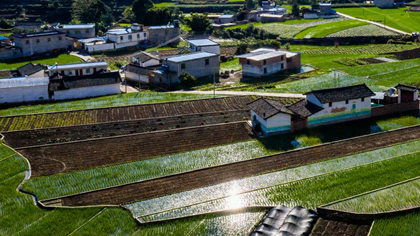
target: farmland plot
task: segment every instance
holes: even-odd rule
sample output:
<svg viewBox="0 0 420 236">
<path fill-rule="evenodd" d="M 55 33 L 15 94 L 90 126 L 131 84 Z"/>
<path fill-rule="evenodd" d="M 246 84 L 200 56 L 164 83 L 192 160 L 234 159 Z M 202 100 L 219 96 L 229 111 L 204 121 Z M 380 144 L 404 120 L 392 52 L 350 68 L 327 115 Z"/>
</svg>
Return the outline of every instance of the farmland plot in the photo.
<svg viewBox="0 0 420 236">
<path fill-rule="evenodd" d="M 404 235 L 408 236 L 419 235 L 419 227 L 420 211 L 415 212 L 402 215 L 377 219 L 375 220 L 370 236 L 387 236 Z"/>
<path fill-rule="evenodd" d="M 321 24 L 304 30 L 295 36 L 295 38 L 322 38 L 332 33 L 346 29 L 353 29 L 353 26 L 354 27 L 360 26 L 368 24 L 366 22 L 362 22 L 357 20 L 347 20 L 345 21 L 337 22 L 333 22 Z"/>
<path fill-rule="evenodd" d="M 390 31 L 376 25 L 368 24 L 370 25 L 364 25 L 347 29 L 342 30 L 337 32 L 326 35 L 326 37 L 351 37 L 370 36 L 385 36 L 398 35 L 398 34 L 392 31 Z"/>
<path fill-rule="evenodd" d="M 419 47 L 419 45 L 389 44 L 382 44 L 378 45 L 367 46 L 353 47 L 336 47 L 338 48 L 331 47 L 319 49 L 314 49 L 302 50 L 303 55 L 304 54 L 381 54 L 390 53 L 407 50 L 414 49 Z"/>
</svg>

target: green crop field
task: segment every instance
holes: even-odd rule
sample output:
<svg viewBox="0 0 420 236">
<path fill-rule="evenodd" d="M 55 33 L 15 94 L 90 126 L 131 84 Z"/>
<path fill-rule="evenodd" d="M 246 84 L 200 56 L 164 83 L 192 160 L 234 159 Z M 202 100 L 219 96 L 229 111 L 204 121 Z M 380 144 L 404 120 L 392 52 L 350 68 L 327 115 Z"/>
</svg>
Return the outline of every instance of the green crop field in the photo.
<svg viewBox="0 0 420 236">
<path fill-rule="evenodd" d="M 239 58 L 235 58 L 235 59 L 225 62 L 221 62 L 220 65 L 220 72 L 223 72 L 227 70 L 230 71 L 232 70 L 237 71 L 242 69 L 242 67 L 239 63 Z"/>
<path fill-rule="evenodd" d="M 368 25 L 364 25 L 356 27 L 346 29 L 332 33 L 324 36 L 329 37 L 350 37 L 371 36 L 381 36 L 398 35 L 395 32 L 387 30 L 382 27 L 375 25 L 370 24 Z"/>
<path fill-rule="evenodd" d="M 374 21 L 381 23 L 396 29 L 404 31 L 408 33 L 420 31 L 420 12 L 411 12 L 409 11 L 405 12 L 409 7 L 387 9 L 377 8 L 376 7 L 362 8 L 356 7 L 358 8 L 341 8 L 337 9 L 338 12 L 346 14 L 351 16 L 356 17 L 367 20 Z"/>
<path fill-rule="evenodd" d="M 61 55 L 45 56 L 36 56 L 32 57 L 29 59 L 26 58 L 22 59 L 14 59 L 0 62 L 0 70 L 10 70 L 15 69 L 26 64 L 30 62 L 32 62 L 49 65 L 53 65 L 57 62 L 59 64 L 64 64 L 77 63 L 84 62 L 79 58 L 71 55 L 65 54 L 59 54 Z"/>
<path fill-rule="evenodd" d="M 81 100 L 38 105 L 26 105 L 13 108 L 4 109 L 0 111 L 0 116 L 5 116 L 25 114 L 36 113 L 40 113 L 73 110 L 95 108 L 118 106 L 151 103 L 170 101 L 194 99 L 207 98 L 212 97 L 212 95 L 186 94 L 179 93 L 179 94 L 174 93 L 154 92 L 141 92 L 137 93 L 121 94 Z"/>
<path fill-rule="evenodd" d="M 419 235 L 420 214 L 419 210 L 415 212 L 402 215 L 384 218 L 378 219 L 375 220 L 370 236 L 386 236 L 405 235 L 410 236 Z"/>
<path fill-rule="evenodd" d="M 369 23 L 359 21 L 357 20 L 346 20 L 348 21 L 343 21 L 327 23 L 323 24 L 317 25 L 313 27 L 306 29 L 295 35 L 295 38 L 322 38 L 334 33 L 347 29 L 359 26 L 367 25 Z"/>
</svg>

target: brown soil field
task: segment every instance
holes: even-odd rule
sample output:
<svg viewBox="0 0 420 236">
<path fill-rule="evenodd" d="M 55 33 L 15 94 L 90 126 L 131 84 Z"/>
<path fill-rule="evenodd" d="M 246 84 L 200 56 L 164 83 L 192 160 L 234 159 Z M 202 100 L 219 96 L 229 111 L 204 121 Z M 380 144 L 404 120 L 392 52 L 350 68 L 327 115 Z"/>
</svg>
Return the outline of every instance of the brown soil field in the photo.
<svg viewBox="0 0 420 236">
<path fill-rule="evenodd" d="M 166 117 L 114 122 L 110 122 L 95 124 L 39 129 L 7 132 L 1 133 L 5 136 L 6 143 L 11 147 L 16 148 L 65 142 L 86 140 L 90 139 L 116 136 L 139 133 L 167 130 L 182 128 L 193 127 L 242 121 L 250 119 L 250 114 L 249 110 L 239 110 L 235 111 L 228 111 L 212 113 L 193 114 L 180 116 Z"/>
<path fill-rule="evenodd" d="M 245 122 L 232 123 L 162 131 L 152 132 L 140 134 L 127 135 L 109 138 L 101 138 L 97 139 L 64 143 L 21 148 L 15 149 L 29 160 L 31 169 L 31 176 L 36 177 L 92 168 L 96 167 L 122 163 L 154 157 L 198 149 L 246 140 L 251 138 L 251 127 Z"/>
<path fill-rule="evenodd" d="M 325 144 L 296 150 L 249 160 L 212 167 L 175 175 L 158 178 L 114 187 L 60 198 L 64 206 L 105 205 L 116 205 L 139 201 L 161 196 L 225 182 L 274 171 L 295 167 L 361 152 L 372 150 L 399 143 L 420 139 L 420 125 L 396 130 L 373 134 Z M 34 156 L 40 156 L 40 152 Z"/>
<path fill-rule="evenodd" d="M 349 236 L 367 236 L 370 230 L 371 224 L 340 221 L 332 220 L 328 220 L 320 218 L 317 222 L 310 236 L 344 236 L 342 235 Z"/>
</svg>

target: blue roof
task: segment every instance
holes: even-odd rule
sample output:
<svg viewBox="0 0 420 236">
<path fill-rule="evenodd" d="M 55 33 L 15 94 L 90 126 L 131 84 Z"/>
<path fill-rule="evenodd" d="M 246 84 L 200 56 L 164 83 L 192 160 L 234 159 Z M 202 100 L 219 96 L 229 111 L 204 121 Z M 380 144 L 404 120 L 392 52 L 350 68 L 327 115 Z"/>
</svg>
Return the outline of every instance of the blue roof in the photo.
<svg viewBox="0 0 420 236">
<path fill-rule="evenodd" d="M 7 39 L 9 38 L 2 36 L 1 37 L 0 35 L 0 40 Z"/>
<path fill-rule="evenodd" d="M 199 53 L 193 53 L 179 56 L 168 58 L 167 61 L 178 62 L 182 62 L 186 61 L 199 59 L 206 58 L 214 56 L 217 56 L 217 54 L 209 53 L 205 52 L 201 52 Z"/>
<path fill-rule="evenodd" d="M 218 18 L 231 18 L 235 16 L 231 14 L 225 14 L 227 15 L 222 15 Z"/>
<path fill-rule="evenodd" d="M 198 40 L 188 40 L 189 43 L 192 44 L 199 46 L 214 46 L 219 45 L 219 44 L 211 40 L 207 39 L 202 39 Z"/>
</svg>

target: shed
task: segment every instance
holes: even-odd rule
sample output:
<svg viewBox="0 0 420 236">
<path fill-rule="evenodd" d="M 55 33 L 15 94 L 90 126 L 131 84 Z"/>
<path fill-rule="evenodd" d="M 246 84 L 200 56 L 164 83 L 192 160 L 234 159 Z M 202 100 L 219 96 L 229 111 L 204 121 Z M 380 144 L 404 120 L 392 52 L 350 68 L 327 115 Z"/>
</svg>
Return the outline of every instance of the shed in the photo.
<svg viewBox="0 0 420 236">
<path fill-rule="evenodd" d="M 284 22 L 285 20 L 283 15 L 264 14 L 261 14 L 260 17 L 262 23 L 277 22 Z"/>
<path fill-rule="evenodd" d="M 220 47 L 219 43 L 216 42 L 209 39 L 198 39 L 196 40 L 187 40 L 187 41 L 190 45 L 190 49 L 195 52 L 207 52 L 216 54 L 220 54 Z"/>
<path fill-rule="evenodd" d="M 221 24 L 233 23 L 234 21 L 234 15 L 230 14 L 225 14 L 221 15 L 218 19 L 218 23 Z"/>
<path fill-rule="evenodd" d="M 418 100 L 418 87 L 409 86 L 407 85 L 399 84 L 394 88 L 398 89 L 398 103 L 404 103 L 416 101 Z"/>
<path fill-rule="evenodd" d="M 40 101 L 49 99 L 48 89 L 48 85 L 49 81 L 48 77 L 37 78 L 15 77 L 13 78 L 0 79 L 0 104 L 11 103 L 22 103 L 27 102 Z"/>
</svg>

